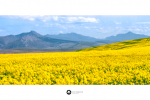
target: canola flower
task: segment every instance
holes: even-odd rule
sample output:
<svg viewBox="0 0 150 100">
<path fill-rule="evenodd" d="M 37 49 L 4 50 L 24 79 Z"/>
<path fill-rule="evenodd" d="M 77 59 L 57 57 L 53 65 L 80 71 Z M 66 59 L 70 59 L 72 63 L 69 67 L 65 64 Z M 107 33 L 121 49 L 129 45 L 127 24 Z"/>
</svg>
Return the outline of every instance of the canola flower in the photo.
<svg viewBox="0 0 150 100">
<path fill-rule="evenodd" d="M 33 53 L 11 54 L 0 54 L 0 85 L 149 85 L 150 83 L 150 46 L 144 46 L 146 47 L 141 47 L 125 49 L 117 50 L 96 51 L 96 50 L 76 52 L 69 52 L 49 53 Z"/>
<path fill-rule="evenodd" d="M 69 52 L 49 53 L 34 53 L 12 54 L 0 54 L 0 85 L 149 85 L 150 83 L 150 38 L 144 38 L 146 39 L 141 39 L 126 41 L 95 47 L 84 49 L 79 52 Z"/>
</svg>

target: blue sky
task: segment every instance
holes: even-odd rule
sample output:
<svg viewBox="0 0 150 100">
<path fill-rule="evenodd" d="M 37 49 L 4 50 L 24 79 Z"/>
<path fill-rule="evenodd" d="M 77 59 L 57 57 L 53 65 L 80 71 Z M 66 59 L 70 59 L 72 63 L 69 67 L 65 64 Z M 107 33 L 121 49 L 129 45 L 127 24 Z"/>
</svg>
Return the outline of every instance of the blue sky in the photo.
<svg viewBox="0 0 150 100">
<path fill-rule="evenodd" d="M 33 30 L 43 35 L 50 34 L 57 34 L 61 33 L 63 34 L 73 32 L 77 33 L 82 35 L 89 36 L 97 38 L 101 38 L 101 39 L 106 37 L 119 34 L 126 33 L 129 31 L 133 32 L 137 34 L 142 34 L 149 35 L 150 37 L 150 15 L 103 15 L 56 15 L 9 15 L 0 15 L 0 36 L 11 35 L 9 34 L 14 35 Z"/>
</svg>

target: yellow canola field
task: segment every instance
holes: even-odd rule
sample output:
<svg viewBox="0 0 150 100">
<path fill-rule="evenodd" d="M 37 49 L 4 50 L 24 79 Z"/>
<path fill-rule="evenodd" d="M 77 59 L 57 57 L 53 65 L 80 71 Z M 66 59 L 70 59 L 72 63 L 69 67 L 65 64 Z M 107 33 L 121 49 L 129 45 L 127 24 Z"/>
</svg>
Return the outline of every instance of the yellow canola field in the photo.
<svg viewBox="0 0 150 100">
<path fill-rule="evenodd" d="M 0 84 L 3 85 L 58 85 L 109 85 L 107 84 L 116 85 L 132 85 L 137 84 L 144 85 L 150 84 L 150 46 L 145 46 L 147 47 L 134 48 L 118 50 L 95 51 L 68 52 L 50 53 L 35 53 L 13 54 L 0 54 Z"/>
</svg>

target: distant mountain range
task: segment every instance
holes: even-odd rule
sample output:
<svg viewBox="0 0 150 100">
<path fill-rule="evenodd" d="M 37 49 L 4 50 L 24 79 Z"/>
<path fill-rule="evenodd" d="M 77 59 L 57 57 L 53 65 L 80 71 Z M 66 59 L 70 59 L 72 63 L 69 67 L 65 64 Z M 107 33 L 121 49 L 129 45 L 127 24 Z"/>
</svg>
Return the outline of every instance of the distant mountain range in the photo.
<svg viewBox="0 0 150 100">
<path fill-rule="evenodd" d="M 75 41 L 63 40 L 59 39 L 55 39 L 43 36 L 38 33 L 34 31 L 29 31 L 31 32 L 23 33 L 22 33 L 18 35 L 11 35 L 0 37 L 0 48 L 3 49 L 19 48 L 47 48 L 54 47 L 52 48 L 60 47 L 61 44 L 66 43 L 71 43 L 76 44 L 76 42 Z"/>
<path fill-rule="evenodd" d="M 80 41 L 91 42 L 95 42 L 110 43 L 117 42 L 131 40 L 135 39 L 146 38 L 150 36 L 140 34 L 136 34 L 129 31 L 128 33 L 122 34 L 118 34 L 115 36 L 106 37 L 105 39 L 98 39 L 93 37 L 85 36 L 75 33 L 60 34 L 56 35 L 44 35 L 47 37 L 58 39 L 68 40 L 73 41 Z"/>
<path fill-rule="evenodd" d="M 41 35 L 38 33 L 34 31 L 30 31 L 30 32 L 23 33 L 16 35 L 1 36 L 0 39 L 0 49 L 7 49 L 24 48 L 31 48 L 48 49 L 72 49 L 76 50 L 86 48 L 108 44 L 121 41 L 131 40 L 136 39 L 149 37 L 149 36 L 137 34 L 135 34 L 131 32 L 129 32 L 125 34 L 119 34 L 115 36 L 111 36 L 104 39 L 97 39 L 92 37 L 80 35 L 81 34 L 73 33 L 62 34 L 54 35 L 44 35 L 46 36 Z"/>
<path fill-rule="evenodd" d="M 73 41 L 79 41 L 92 42 L 98 41 L 101 39 L 92 38 L 94 37 L 85 36 L 75 33 L 68 33 L 66 34 L 51 35 L 44 35 L 47 37 L 58 39 L 68 40 Z"/>
<path fill-rule="evenodd" d="M 117 34 L 116 36 L 112 36 L 105 38 L 105 40 L 116 41 L 121 42 L 119 41 L 124 41 L 136 39 L 145 38 L 150 37 L 150 36 L 140 34 L 136 34 L 131 32 L 129 32 L 125 34 Z"/>
<path fill-rule="evenodd" d="M 93 43 L 93 42 L 91 42 L 90 40 L 88 42 L 85 42 L 85 41 L 79 41 L 80 38 L 78 40 L 77 37 L 74 36 L 76 39 L 73 40 L 70 40 L 69 39 L 68 40 L 66 39 L 65 41 L 63 37 L 62 39 L 58 39 L 58 38 L 52 38 L 48 36 L 44 36 L 39 34 L 40 34 L 34 31 L 30 31 L 30 32 L 22 33 L 18 35 L 8 35 L 8 36 L 2 36 L 0 37 L 0 49 L 15 49 L 15 48 L 18 48 L 20 50 L 21 48 L 39 48 L 39 49 L 54 49 L 54 50 L 57 49 L 58 51 L 59 49 L 63 49 L 64 50 L 64 49 L 67 49 L 68 50 L 69 49 L 70 50 L 71 49 L 71 50 L 78 50 L 78 49 L 88 48 L 88 47 L 98 46 L 98 45 L 101 45 L 105 43 L 96 43 L 96 42 Z M 85 38 L 84 40 L 87 38 L 87 40 L 90 39 L 92 40 L 93 39 L 94 40 L 94 38 L 87 37 L 85 36 L 85 37 L 84 36 L 80 36 L 82 37 Z M 71 35 L 69 35 L 71 39 L 73 37 L 71 32 Z M 73 34 L 75 34 L 74 32 Z M 77 41 L 76 40 L 77 39 Z M 69 37 L 68 37 L 69 38 Z M 86 37 L 86 38 L 85 37 Z M 95 40 L 96 40 L 96 39 Z M 28 50 L 29 50 L 29 49 Z"/>
</svg>

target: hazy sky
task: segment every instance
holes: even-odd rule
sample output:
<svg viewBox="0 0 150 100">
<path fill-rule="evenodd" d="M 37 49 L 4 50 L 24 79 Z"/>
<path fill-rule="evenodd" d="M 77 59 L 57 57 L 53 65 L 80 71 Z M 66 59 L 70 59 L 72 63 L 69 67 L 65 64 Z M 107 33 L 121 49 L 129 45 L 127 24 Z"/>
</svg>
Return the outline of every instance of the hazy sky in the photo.
<svg viewBox="0 0 150 100">
<path fill-rule="evenodd" d="M 25 15 L 26 16 L 20 15 L 16 16 L 18 15 L 11 16 L 9 15 L 0 15 L 0 36 L 10 35 L 10 34 L 14 35 L 33 30 L 43 35 L 50 34 L 57 34 L 61 33 L 63 34 L 73 32 L 84 35 L 99 38 L 104 38 L 108 36 L 114 35 L 122 33 L 127 33 L 128 31 L 132 31 L 133 33 L 140 34 L 150 35 L 150 14 L 149 16 L 143 15 L 137 16 L 139 15 L 117 15 L 88 15 L 85 16 L 81 15 L 66 15 L 68 16 L 62 15 L 53 15 L 35 16 L 29 15 L 31 16 Z"/>
</svg>

